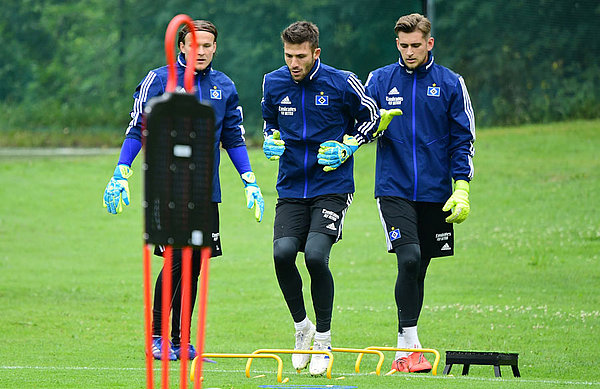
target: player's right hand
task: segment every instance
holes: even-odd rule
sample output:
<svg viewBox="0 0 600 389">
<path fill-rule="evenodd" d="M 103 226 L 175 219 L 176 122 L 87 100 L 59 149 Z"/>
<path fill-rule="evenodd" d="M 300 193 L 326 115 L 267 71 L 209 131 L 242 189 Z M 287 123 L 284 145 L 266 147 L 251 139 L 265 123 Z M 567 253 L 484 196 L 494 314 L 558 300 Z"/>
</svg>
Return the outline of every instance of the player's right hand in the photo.
<svg viewBox="0 0 600 389">
<path fill-rule="evenodd" d="M 127 180 L 133 173 L 129 166 L 120 163 L 115 169 L 113 176 L 108 183 L 103 196 L 103 205 L 109 213 L 116 214 L 121 213 L 123 209 L 123 204 L 128 205 L 130 204 L 129 199 L 130 193 Z"/>
<path fill-rule="evenodd" d="M 280 132 L 278 130 L 274 130 L 272 135 L 266 136 L 263 146 L 263 151 L 267 159 L 272 160 L 278 160 L 285 150 L 285 142 L 281 138 Z"/>
<path fill-rule="evenodd" d="M 379 123 L 378 128 L 374 133 L 373 136 L 376 137 L 383 133 L 387 128 L 394 117 L 398 116 L 403 114 L 402 110 L 398 108 L 388 110 L 384 109 L 380 109 L 380 116 L 381 118 Z"/>
</svg>

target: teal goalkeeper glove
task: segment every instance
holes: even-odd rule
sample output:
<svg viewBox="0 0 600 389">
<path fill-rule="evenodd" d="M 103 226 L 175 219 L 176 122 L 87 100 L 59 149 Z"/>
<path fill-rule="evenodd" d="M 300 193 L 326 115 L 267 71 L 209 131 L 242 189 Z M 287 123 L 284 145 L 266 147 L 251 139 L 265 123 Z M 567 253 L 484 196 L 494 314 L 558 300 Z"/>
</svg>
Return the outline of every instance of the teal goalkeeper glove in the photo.
<svg viewBox="0 0 600 389">
<path fill-rule="evenodd" d="M 129 166 L 120 163 L 115 169 L 113 175 L 106 187 L 103 198 L 103 205 L 109 213 L 116 214 L 121 213 L 123 209 L 123 204 L 128 205 L 130 204 L 129 199 L 130 193 L 127 180 L 133 173 Z"/>
<path fill-rule="evenodd" d="M 445 219 L 447 223 L 462 223 L 466 219 L 470 212 L 469 193 L 470 183 L 464 180 L 456 180 L 454 191 L 441 210 L 445 212 L 452 210 L 452 214 Z"/>
<path fill-rule="evenodd" d="M 255 208 L 255 217 L 258 223 L 262 220 L 264 209 L 264 200 L 260 189 L 256 182 L 255 176 L 253 172 L 249 171 L 241 175 L 242 181 L 244 182 L 246 199 L 247 203 L 247 208 L 250 209 Z"/>
<path fill-rule="evenodd" d="M 285 142 L 281 138 L 279 130 L 274 130 L 272 135 L 269 135 L 265 140 L 263 144 L 263 151 L 266 157 L 270 160 L 278 160 L 285 150 Z"/>
<path fill-rule="evenodd" d="M 327 172 L 337 169 L 344 162 L 358 149 L 359 145 L 354 136 L 344 135 L 342 143 L 335 141 L 327 141 L 321 144 L 317 156 L 319 165 L 324 165 L 323 170 Z"/>
<path fill-rule="evenodd" d="M 376 137 L 383 133 L 387 128 L 394 117 L 404 114 L 401 109 L 395 108 L 397 109 L 392 109 L 388 110 L 384 109 L 380 109 L 380 116 L 381 118 L 377 130 L 373 133 L 373 137 Z"/>
</svg>

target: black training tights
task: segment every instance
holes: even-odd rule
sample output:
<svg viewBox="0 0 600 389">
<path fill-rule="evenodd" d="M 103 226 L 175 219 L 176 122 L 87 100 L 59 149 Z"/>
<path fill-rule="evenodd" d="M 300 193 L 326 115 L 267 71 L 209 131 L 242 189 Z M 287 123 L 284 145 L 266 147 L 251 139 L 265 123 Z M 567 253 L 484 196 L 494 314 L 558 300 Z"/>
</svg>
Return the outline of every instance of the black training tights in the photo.
<svg viewBox="0 0 600 389">
<path fill-rule="evenodd" d="M 424 282 L 427 269 L 430 262 L 431 258 L 422 258 L 419 244 L 405 244 L 394 249 L 397 259 L 397 266 L 398 272 L 395 287 L 395 298 L 398 311 L 398 331 L 402 333 L 402 328 L 416 326 L 422 308 L 424 295 Z"/>
<path fill-rule="evenodd" d="M 173 292 L 171 301 L 172 313 L 171 335 L 173 343 L 176 345 L 180 344 L 181 299 L 181 279 L 182 249 L 173 249 L 172 264 L 172 288 Z M 154 336 L 161 336 L 162 308 L 162 289 L 163 269 L 159 274 L 155 284 L 153 311 L 153 319 L 152 330 Z M 192 262 L 191 289 L 190 302 L 190 324 L 191 322 L 191 316 L 195 304 L 198 280 L 200 272 L 201 263 L 199 251 L 194 251 Z"/>
<path fill-rule="evenodd" d="M 334 242 L 334 237 L 326 234 L 312 232 L 308 234 L 305 246 L 305 261 L 311 280 L 311 294 L 316 317 L 316 328 L 318 332 L 325 332 L 330 330 L 334 291 L 334 281 L 328 266 L 330 250 Z M 293 237 L 283 237 L 274 241 L 273 246 L 274 261 L 276 274 L 279 285 L 294 321 L 300 323 L 306 316 L 302 290 L 302 280 L 296 264 L 296 257 L 301 245 L 300 239 Z"/>
</svg>

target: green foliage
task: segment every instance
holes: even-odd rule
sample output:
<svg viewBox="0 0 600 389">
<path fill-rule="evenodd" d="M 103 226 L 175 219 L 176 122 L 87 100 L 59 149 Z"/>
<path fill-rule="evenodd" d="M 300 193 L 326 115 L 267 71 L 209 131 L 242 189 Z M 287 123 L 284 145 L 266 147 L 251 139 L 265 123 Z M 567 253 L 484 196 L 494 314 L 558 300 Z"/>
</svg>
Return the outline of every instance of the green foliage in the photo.
<svg viewBox="0 0 600 389">
<path fill-rule="evenodd" d="M 600 90 L 596 87 L 600 82 L 600 68 L 596 62 L 600 54 L 600 34 L 594 24 L 600 15 L 600 3 L 592 0 L 569 2 L 509 0 L 488 2 L 456 1 L 436 1 L 435 50 L 438 62 L 450 67 L 464 76 L 468 86 L 478 122 L 483 125 L 535 123 L 580 118 L 598 118 L 600 102 Z"/>
<path fill-rule="evenodd" d="M 300 2 L 275 2 L 268 0 L 231 1 L 215 0 L 194 1 L 174 0 L 167 2 L 120 0 L 3 0 L 0 18 L 0 35 L 3 39 L 0 51 L 0 131 L 46 128 L 110 127 L 124 129 L 129 121 L 133 90 L 149 70 L 164 65 L 164 35 L 168 22 L 178 13 L 213 20 L 219 28 L 218 51 L 213 65 L 229 75 L 236 82 L 250 137 L 259 139 L 262 123 L 260 108 L 262 76 L 284 64 L 279 33 L 291 22 L 300 19 L 313 20 L 321 29 L 322 60 L 332 66 L 353 71 L 364 81 L 371 70 L 396 61 L 398 57 L 392 28 L 399 15 L 422 11 L 423 1 L 308 0 Z M 510 0 L 506 1 L 436 0 L 434 26 L 436 60 L 464 76 L 472 98 L 478 124 L 482 126 L 545 122 L 578 118 L 597 118 L 600 111 L 600 68 L 597 63 L 600 53 L 600 34 L 594 25 L 600 14 L 600 5 L 595 0 L 580 0 L 572 2 Z"/>
<path fill-rule="evenodd" d="M 599 385 L 600 373 L 585 362 L 597 358 L 600 281 L 599 259 L 600 247 L 600 164 L 595 147 L 600 141 L 600 120 L 479 131 L 474 180 L 471 185 L 471 213 L 468 220 L 456 227 L 456 256 L 433 261 L 428 272 L 424 308 L 418 327 L 422 344 L 443 354 L 438 376 L 401 374 L 374 376 L 375 359 L 365 354 L 359 374 L 354 373 L 355 355 L 334 354 L 333 381 L 294 373 L 289 356 L 283 356 L 285 377 L 290 377 L 289 385 L 343 385 L 371 388 L 425 387 L 430 388 L 557 388 Z M 134 163 L 131 181 L 132 203 L 119 216 L 109 215 L 101 204 L 102 193 L 114 169 L 117 150 L 113 156 L 0 158 L 0 220 L 0 344 L 0 388 L 145 388 L 143 343 L 141 157 Z M 223 257 L 211 261 L 206 351 L 243 353 L 266 347 L 287 348 L 293 346 L 293 325 L 277 284 L 271 257 L 277 163 L 265 160 L 261 150 L 251 150 L 250 157 L 266 202 L 265 217 L 259 225 L 246 208 L 242 183 L 225 155 L 222 160 L 223 203 L 220 207 Z M 396 338 L 396 316 L 393 291 L 396 267 L 394 256 L 385 252 L 385 242 L 373 195 L 374 145 L 367 145 L 355 154 L 356 195 L 345 220 L 343 240 L 334 246 L 330 262 L 336 285 L 332 329 L 334 345 L 341 347 L 393 346 Z M 441 376 L 445 350 L 464 350 L 518 352 L 522 378 L 516 380 L 504 366 L 502 379 L 496 379 L 490 366 L 472 366 L 468 377 L 460 377 L 460 367 L 454 366 L 453 377 Z M 218 359 L 217 365 L 206 364 L 204 387 L 247 388 L 276 384 L 274 361 L 252 363 L 252 376 L 266 375 L 249 379 L 244 376 L 245 360 Z M 179 362 L 171 363 L 171 387 L 177 387 Z M 307 294 L 310 287 L 300 254 L 298 261 Z M 152 257 L 153 281 L 163 262 Z M 392 353 L 386 353 L 383 372 L 388 369 Z M 311 301 L 306 297 L 309 315 L 314 319 Z"/>
<path fill-rule="evenodd" d="M 421 1 L 415 0 L 394 5 L 382 0 L 371 2 L 375 7 L 365 9 L 362 1 L 339 2 L 334 0 L 281 3 L 264 0 L 241 2 L 209 0 L 200 2 L 178 1 L 163 2 L 122 0 L 102 0 L 69 1 L 47 0 L 42 2 L 7 0 L 3 14 L 0 18 L 0 30 L 8 43 L 0 49 L 3 62 L 0 67 L 0 112 L 9 119 L 1 124 L 0 130 L 46 127 L 67 127 L 108 126 L 124 128 L 130 120 L 127 114 L 131 109 L 133 90 L 150 69 L 164 65 L 164 34 L 168 23 L 174 15 L 181 13 L 214 21 L 219 30 L 218 50 L 214 65 L 229 75 L 236 82 L 250 135 L 259 137 L 262 121 L 260 107 L 262 76 L 284 64 L 279 33 L 290 23 L 301 18 L 315 21 L 321 28 L 324 61 L 333 65 L 352 70 L 364 78 L 373 67 L 382 65 L 395 56 L 391 29 L 398 14 L 421 10 Z M 388 40 L 379 40 L 364 31 L 390 36 Z M 364 55 L 381 60 L 377 64 L 361 61 Z M 387 12 L 387 19 L 376 16 L 383 11 Z M 357 55 L 357 47 L 361 47 L 361 56 Z"/>
</svg>

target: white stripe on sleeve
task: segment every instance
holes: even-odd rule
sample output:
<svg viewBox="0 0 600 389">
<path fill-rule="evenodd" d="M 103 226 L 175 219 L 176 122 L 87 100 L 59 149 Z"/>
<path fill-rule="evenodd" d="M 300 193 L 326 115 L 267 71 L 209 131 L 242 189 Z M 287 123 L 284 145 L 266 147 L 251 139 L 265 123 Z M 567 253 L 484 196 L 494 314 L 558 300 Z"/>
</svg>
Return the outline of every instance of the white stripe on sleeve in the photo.
<svg viewBox="0 0 600 389">
<path fill-rule="evenodd" d="M 379 111 L 376 104 L 374 100 L 366 95 L 364 87 L 356 77 L 351 73 L 347 80 L 349 84 L 359 97 L 362 105 L 368 108 L 370 115 L 371 122 L 375 122 L 377 120 Z"/>
<path fill-rule="evenodd" d="M 139 93 L 138 97 L 134 100 L 133 110 L 131 114 L 132 119 L 130 122 L 126 131 L 126 134 L 136 125 L 140 117 L 143 113 L 143 106 L 147 99 L 149 89 L 153 82 L 156 77 L 156 73 L 151 71 L 142 82 Z"/>
<path fill-rule="evenodd" d="M 474 141 L 475 139 L 475 119 L 473 110 L 468 92 L 463 78 L 459 76 L 459 81 L 461 86 L 463 97 L 464 110 L 468 118 L 469 122 L 469 130 L 470 130 Z"/>
<path fill-rule="evenodd" d="M 469 95 L 463 78 L 459 76 L 459 80 L 461 87 L 463 98 L 464 110 L 466 114 L 469 121 L 469 129 L 473 138 L 471 142 L 470 147 L 468 158 L 469 170 L 468 178 L 471 180 L 474 175 L 474 167 L 472 159 L 474 155 L 474 147 L 473 143 L 476 139 L 475 130 L 475 121 L 474 114 Z"/>
</svg>

